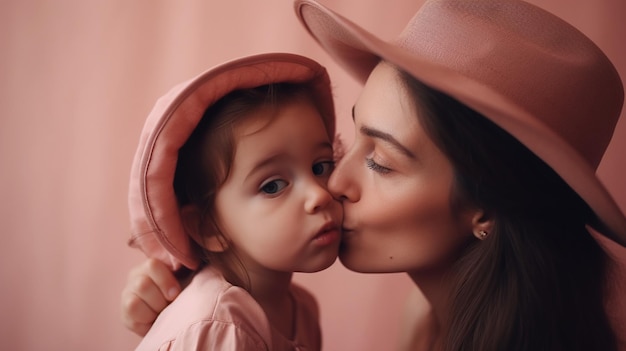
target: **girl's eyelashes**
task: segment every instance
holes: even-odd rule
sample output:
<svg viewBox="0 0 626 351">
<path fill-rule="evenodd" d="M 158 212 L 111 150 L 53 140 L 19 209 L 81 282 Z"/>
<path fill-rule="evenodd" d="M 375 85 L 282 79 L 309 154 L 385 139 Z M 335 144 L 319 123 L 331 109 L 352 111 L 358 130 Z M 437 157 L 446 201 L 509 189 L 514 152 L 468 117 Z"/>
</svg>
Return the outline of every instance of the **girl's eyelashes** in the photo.
<svg viewBox="0 0 626 351">
<path fill-rule="evenodd" d="M 324 162 L 319 162 L 314 164 L 312 167 L 312 171 L 314 175 L 319 176 L 325 176 L 330 175 L 334 169 L 335 162 L 333 161 L 322 161 Z"/>
<path fill-rule="evenodd" d="M 392 171 L 388 168 L 381 165 L 377 163 L 371 158 L 367 158 L 365 159 L 367 167 L 376 172 L 382 174 L 386 174 Z"/>
<path fill-rule="evenodd" d="M 288 185 L 287 181 L 280 179 L 274 179 L 262 185 L 259 191 L 269 195 L 274 195 L 283 190 Z"/>
<path fill-rule="evenodd" d="M 290 184 L 287 180 L 278 178 L 274 178 L 262 184 L 259 188 L 259 192 L 268 195 L 276 195 L 285 189 Z M 317 162 L 312 165 L 311 170 L 314 175 L 320 177 L 327 177 L 331 174 L 334 169 L 335 162 L 331 160 L 327 160 L 325 161 Z"/>
</svg>

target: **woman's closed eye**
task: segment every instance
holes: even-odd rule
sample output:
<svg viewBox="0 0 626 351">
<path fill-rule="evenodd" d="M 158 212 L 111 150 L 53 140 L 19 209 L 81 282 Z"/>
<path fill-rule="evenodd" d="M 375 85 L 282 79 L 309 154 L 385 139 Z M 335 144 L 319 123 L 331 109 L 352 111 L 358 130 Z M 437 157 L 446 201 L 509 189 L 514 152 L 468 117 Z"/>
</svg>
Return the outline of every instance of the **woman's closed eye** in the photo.
<svg viewBox="0 0 626 351">
<path fill-rule="evenodd" d="M 381 165 L 377 163 L 371 158 L 367 158 L 365 159 L 367 167 L 376 172 L 382 174 L 387 174 L 391 172 L 391 169 L 388 168 Z"/>
</svg>

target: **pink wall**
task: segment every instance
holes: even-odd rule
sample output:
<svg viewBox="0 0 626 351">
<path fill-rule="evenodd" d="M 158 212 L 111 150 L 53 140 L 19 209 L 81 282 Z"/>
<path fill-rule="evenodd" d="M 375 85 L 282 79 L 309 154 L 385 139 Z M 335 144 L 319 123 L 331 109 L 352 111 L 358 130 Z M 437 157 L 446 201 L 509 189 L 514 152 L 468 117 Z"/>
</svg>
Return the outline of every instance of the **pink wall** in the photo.
<svg viewBox="0 0 626 351">
<path fill-rule="evenodd" d="M 121 350 L 133 348 L 139 338 L 124 329 L 119 320 L 119 296 L 129 268 L 141 261 L 143 255 L 125 246 L 128 235 L 126 192 L 130 164 L 142 123 L 156 98 L 174 84 L 227 59 L 258 52 L 285 51 L 308 55 L 328 66 L 336 88 L 340 131 L 351 141 L 352 132 L 348 114 L 359 88 L 313 43 L 296 20 L 290 0 L 245 1 L 190 0 L 183 2 L 144 0 L 43 1 L 0 1 L 0 181 L 2 240 L 0 247 L 0 345 L 8 350 Z M 385 350 L 393 343 L 400 307 L 410 285 L 405 275 L 372 276 L 350 273 L 338 264 L 323 273 L 297 276 L 297 280 L 312 289 L 321 302 L 326 350 Z M 571 21 L 600 45 L 626 79 L 626 46 L 622 45 L 626 32 L 626 2 L 621 0 L 575 1 L 563 6 L 559 0 L 533 1 Z M 327 4 L 383 37 L 393 38 L 420 3 L 413 0 L 395 1 L 393 9 L 383 0 L 327 0 Z M 626 212 L 626 117 L 622 119 L 599 173 L 615 196 Z M 625 249 L 613 249 L 622 261 L 626 261 Z"/>
</svg>

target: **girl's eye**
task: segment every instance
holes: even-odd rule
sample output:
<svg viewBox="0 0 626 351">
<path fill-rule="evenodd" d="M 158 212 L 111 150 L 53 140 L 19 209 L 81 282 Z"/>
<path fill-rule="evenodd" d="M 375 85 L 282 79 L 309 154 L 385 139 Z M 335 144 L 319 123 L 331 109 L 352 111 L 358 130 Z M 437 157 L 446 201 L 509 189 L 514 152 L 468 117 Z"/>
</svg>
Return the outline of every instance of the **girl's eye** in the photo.
<svg viewBox="0 0 626 351">
<path fill-rule="evenodd" d="M 325 161 L 323 162 L 315 163 L 312 167 L 313 174 L 317 176 L 321 176 L 328 175 L 331 173 L 334 168 L 334 162 L 332 161 Z"/>
<path fill-rule="evenodd" d="M 392 171 L 388 168 L 381 165 L 377 163 L 371 158 L 366 158 L 366 163 L 367 167 L 376 172 L 382 174 L 386 174 Z"/>
<path fill-rule="evenodd" d="M 285 188 L 288 184 L 285 180 L 277 179 L 265 183 L 261 188 L 260 191 L 264 193 L 272 195 L 277 193 Z"/>
</svg>

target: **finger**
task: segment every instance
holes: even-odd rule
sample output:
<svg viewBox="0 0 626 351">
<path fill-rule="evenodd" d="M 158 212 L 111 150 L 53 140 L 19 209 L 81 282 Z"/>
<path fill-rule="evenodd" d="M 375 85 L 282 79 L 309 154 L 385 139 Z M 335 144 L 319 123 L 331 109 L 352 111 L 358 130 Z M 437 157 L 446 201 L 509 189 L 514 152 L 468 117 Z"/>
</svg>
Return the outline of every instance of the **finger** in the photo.
<svg viewBox="0 0 626 351">
<path fill-rule="evenodd" d="M 181 286 L 174 273 L 169 267 L 160 261 L 154 259 L 150 259 L 145 262 L 148 275 L 161 292 L 163 297 L 170 302 L 181 292 Z"/>
<path fill-rule="evenodd" d="M 133 315 L 144 310 L 144 306 L 143 305 L 157 314 L 169 304 L 169 302 L 148 271 L 142 271 L 143 273 L 139 274 L 139 273 L 129 276 L 129 280 L 125 289 L 123 298 L 127 299 L 128 302 L 129 312 Z M 140 322 L 149 322 L 144 318 L 133 317 Z"/>
<path fill-rule="evenodd" d="M 156 318 L 158 314 L 153 310 L 142 300 L 136 295 L 129 290 L 124 290 L 122 294 L 122 303 L 121 307 L 122 309 L 121 318 L 124 326 L 135 333 L 143 337 L 147 332 Z"/>
</svg>

